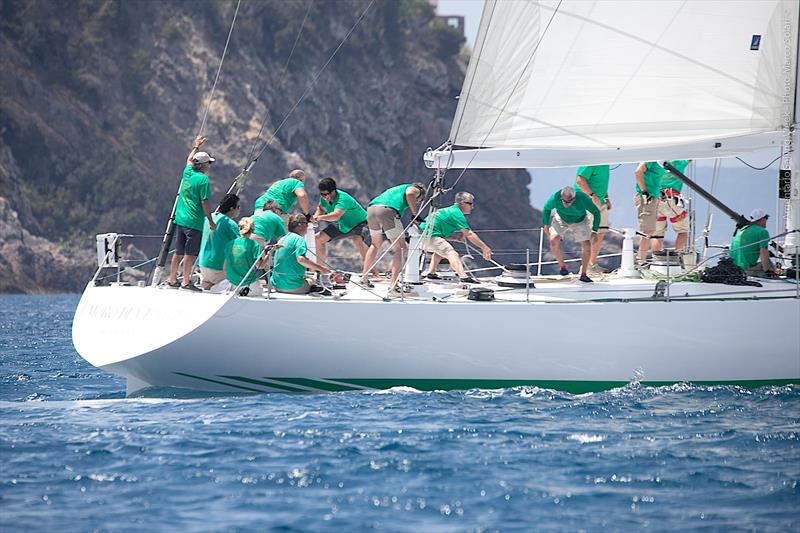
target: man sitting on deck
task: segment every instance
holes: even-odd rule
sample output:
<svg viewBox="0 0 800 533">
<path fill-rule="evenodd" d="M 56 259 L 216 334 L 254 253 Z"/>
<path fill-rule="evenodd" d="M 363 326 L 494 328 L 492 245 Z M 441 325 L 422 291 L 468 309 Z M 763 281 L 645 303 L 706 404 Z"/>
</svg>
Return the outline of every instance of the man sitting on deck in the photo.
<svg viewBox="0 0 800 533">
<path fill-rule="evenodd" d="M 289 173 L 288 177 L 277 181 L 268 188 L 263 195 L 256 199 L 254 206 L 254 213 L 258 212 L 268 200 L 272 200 L 276 201 L 283 215 L 287 218 L 290 210 L 298 201 L 304 214 L 309 214 L 309 204 L 307 195 L 305 189 L 305 174 L 303 170 L 297 169 Z"/>
<path fill-rule="evenodd" d="M 330 274 L 331 270 L 305 257 L 307 246 L 304 237 L 308 227 L 308 222 L 303 214 L 294 214 L 289 217 L 288 233 L 278 241 L 275 254 L 270 283 L 277 292 L 293 294 L 306 294 L 311 292 L 312 287 L 305 278 L 306 268 L 326 274 Z"/>
<path fill-rule="evenodd" d="M 440 209 L 434 213 L 432 224 L 430 228 L 431 221 L 427 220 L 421 225 L 422 235 L 421 245 L 423 250 L 434 253 L 430 265 L 424 276 L 430 279 L 440 279 L 435 270 L 442 257 L 447 259 L 462 283 L 479 283 L 475 278 L 467 274 L 458 254 L 448 240 L 454 240 L 461 242 L 464 238 L 468 239 L 481 249 L 483 258 L 488 261 L 491 259 L 492 251 L 471 229 L 464 216 L 472 213 L 474 205 L 474 196 L 468 192 L 458 192 L 455 197 L 455 203 L 447 208 Z"/>
<path fill-rule="evenodd" d="M 766 228 L 769 215 L 762 209 L 754 209 L 749 217 L 752 222 L 748 225 L 738 230 L 734 236 L 729 255 L 733 261 L 749 275 L 757 277 L 774 277 L 775 273 L 769 257 L 768 245 L 769 241 L 769 234 Z"/>
<path fill-rule="evenodd" d="M 562 235 L 571 231 L 574 240 L 581 243 L 582 254 L 581 261 L 580 282 L 593 282 L 587 275 L 587 270 L 591 253 L 591 243 L 596 239 L 601 217 L 598 209 L 588 195 L 571 187 L 565 187 L 555 192 L 545 203 L 542 212 L 542 217 L 544 233 L 549 237 L 551 249 L 559 265 L 561 276 L 569 275 L 569 271 L 563 258 L 563 252 L 560 245 Z M 587 213 L 592 215 L 591 223 Z"/>
<path fill-rule="evenodd" d="M 228 192 L 220 202 L 217 211 L 211 215 L 216 225 L 216 229 L 212 230 L 207 220 L 204 225 L 201 249 L 198 262 L 202 279 L 201 287 L 205 290 L 209 290 L 225 279 L 224 263 L 228 251 L 234 240 L 239 237 L 239 228 L 233 219 L 238 218 L 240 211 L 239 196 Z"/>
<path fill-rule="evenodd" d="M 240 292 L 247 288 L 247 291 L 241 295 L 260 296 L 262 289 L 257 279 L 257 269 L 265 266 L 266 261 L 261 258 L 261 250 L 257 242 L 251 238 L 253 233 L 254 224 L 251 218 L 245 217 L 239 221 L 239 237 L 235 239 L 229 249 L 226 260 L 226 276 L 227 286 L 225 290 L 241 287 Z"/>
<path fill-rule="evenodd" d="M 367 223 L 367 213 L 353 197 L 344 191 L 338 190 L 336 182 L 333 178 L 323 178 L 318 185 L 320 196 L 320 203 L 312 219 L 313 222 L 326 221 L 330 223 L 326 228 L 316 234 L 316 250 L 317 260 L 324 265 L 326 256 L 326 243 L 347 238 L 353 239 L 363 261 L 368 249 L 364 239 L 368 232 Z"/>
<path fill-rule="evenodd" d="M 174 254 L 172 259 L 168 283 L 168 287 L 197 291 L 203 290 L 190 282 L 193 267 L 200 250 L 204 220 L 206 219 L 211 230 L 216 229 L 216 225 L 212 218 L 209 204 L 210 186 L 208 175 L 211 163 L 215 161 L 207 152 L 199 152 L 200 148 L 205 141 L 205 137 L 197 136 L 194 141 L 192 150 L 187 158 L 176 206 L 174 222 L 177 239 Z M 177 281 L 178 266 L 183 260 L 183 280 L 182 284 Z"/>
</svg>

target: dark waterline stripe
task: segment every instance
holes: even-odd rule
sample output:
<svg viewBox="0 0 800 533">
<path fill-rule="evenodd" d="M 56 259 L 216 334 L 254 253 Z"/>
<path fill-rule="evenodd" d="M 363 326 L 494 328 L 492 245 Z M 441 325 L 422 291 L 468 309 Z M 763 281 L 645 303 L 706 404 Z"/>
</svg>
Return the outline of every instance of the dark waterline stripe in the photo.
<svg viewBox="0 0 800 533">
<path fill-rule="evenodd" d="M 290 392 L 310 392 L 305 389 L 293 387 L 285 383 L 286 379 L 284 378 L 264 378 L 267 379 L 278 381 L 278 384 L 257 379 L 240 376 L 221 375 L 220 377 L 244 382 L 273 388 Z"/>
<path fill-rule="evenodd" d="M 199 376 L 197 376 L 181 372 L 173 372 L 174 374 L 195 379 L 222 385 L 229 387 L 234 388 L 255 392 L 261 393 L 268 392 L 261 389 L 257 389 L 249 387 L 246 387 L 217 380 Z"/>
</svg>

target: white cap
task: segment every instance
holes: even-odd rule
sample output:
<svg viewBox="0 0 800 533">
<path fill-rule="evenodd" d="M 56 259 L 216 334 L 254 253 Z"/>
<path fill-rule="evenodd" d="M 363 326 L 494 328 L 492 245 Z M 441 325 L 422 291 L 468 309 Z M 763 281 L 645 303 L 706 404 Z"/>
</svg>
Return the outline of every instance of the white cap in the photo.
<svg viewBox="0 0 800 533">
<path fill-rule="evenodd" d="M 769 216 L 765 211 L 764 209 L 758 208 L 751 211 L 749 219 L 752 221 L 756 221 L 764 217 L 768 217 Z"/>
<path fill-rule="evenodd" d="M 212 157 L 206 152 L 197 152 L 193 158 L 193 162 L 202 163 L 213 163 L 216 159 Z"/>
</svg>

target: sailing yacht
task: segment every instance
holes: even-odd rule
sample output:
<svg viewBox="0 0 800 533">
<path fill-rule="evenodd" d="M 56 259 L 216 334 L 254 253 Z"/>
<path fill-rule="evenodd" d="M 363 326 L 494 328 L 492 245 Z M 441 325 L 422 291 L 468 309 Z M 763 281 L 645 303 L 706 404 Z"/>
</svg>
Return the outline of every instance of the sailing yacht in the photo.
<svg viewBox="0 0 800 533">
<path fill-rule="evenodd" d="M 145 286 L 89 281 L 76 311 L 72 335 L 77 352 L 92 364 L 127 378 L 129 395 L 152 386 L 223 392 L 298 392 L 358 390 L 408 386 L 423 390 L 529 385 L 575 392 L 603 390 L 635 381 L 657 385 L 680 382 L 753 386 L 800 382 L 800 284 L 794 279 L 761 280 L 760 286 L 735 286 L 694 282 L 667 272 L 664 280 L 641 277 L 633 265 L 633 230 L 626 230 L 620 270 L 593 285 L 527 274 L 531 264 L 482 280 L 480 292 L 448 280 L 420 284 L 419 240 L 412 238 L 404 276 L 415 292 L 398 299 L 352 282 L 329 298 L 268 293 L 258 298 L 236 294 L 198 294 Z M 729 1 L 651 1 L 487 0 L 449 138 L 423 156 L 433 174 L 433 204 L 443 191 L 459 186 L 464 169 L 555 167 L 682 159 L 725 158 L 767 148 L 781 149 L 787 184 L 783 208 L 786 230 L 778 239 L 785 264 L 796 263 L 800 247 L 800 152 L 793 150 L 797 110 L 798 1 L 794 0 Z M 100 268 L 117 265 L 116 236 L 99 238 Z"/>
</svg>

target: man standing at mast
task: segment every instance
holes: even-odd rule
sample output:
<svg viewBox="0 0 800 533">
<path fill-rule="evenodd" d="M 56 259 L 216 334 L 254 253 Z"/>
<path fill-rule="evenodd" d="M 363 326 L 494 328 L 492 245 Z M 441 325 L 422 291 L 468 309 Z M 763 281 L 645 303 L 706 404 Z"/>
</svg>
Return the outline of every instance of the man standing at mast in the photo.
<svg viewBox="0 0 800 533">
<path fill-rule="evenodd" d="M 661 189 L 661 180 L 666 171 L 658 162 L 641 162 L 635 170 L 636 192 L 634 198 L 634 204 L 636 209 L 639 226 L 640 238 L 638 253 L 638 259 L 640 264 L 645 262 L 651 243 L 651 239 L 661 239 L 656 234 L 656 227 L 658 215 L 658 201 Z M 662 248 L 658 243 L 657 248 Z"/>
<path fill-rule="evenodd" d="M 590 196 L 592 201 L 600 212 L 600 221 L 597 235 L 591 244 L 591 252 L 589 262 L 589 270 L 598 273 L 603 272 L 597 263 L 597 260 L 605 234 L 609 228 L 608 212 L 612 207 L 608 196 L 609 174 L 609 165 L 598 165 L 596 166 L 583 166 L 578 169 L 575 187 L 576 191 L 581 191 Z"/>
<path fill-rule="evenodd" d="M 657 210 L 658 214 L 655 231 L 655 237 L 651 242 L 651 249 L 659 252 L 662 248 L 663 238 L 665 234 L 668 220 L 676 233 L 675 248 L 677 253 L 681 254 L 685 252 L 688 238 L 689 224 L 689 217 L 685 207 L 681 192 L 684 182 L 666 170 L 661 179 L 660 194 Z M 691 160 L 674 160 L 668 162 L 683 174 Z"/>
<path fill-rule="evenodd" d="M 208 153 L 199 151 L 206 139 L 202 135 L 195 138 L 191 152 L 187 158 L 176 206 L 174 222 L 177 236 L 175 252 L 172 259 L 168 284 L 171 287 L 201 292 L 201 289 L 190 282 L 191 273 L 200 250 L 204 220 L 207 219 L 210 231 L 217 229 L 209 206 L 210 186 L 208 175 L 211 163 L 215 161 Z M 178 266 L 183 259 L 183 281 L 181 285 L 177 280 Z"/>
</svg>

